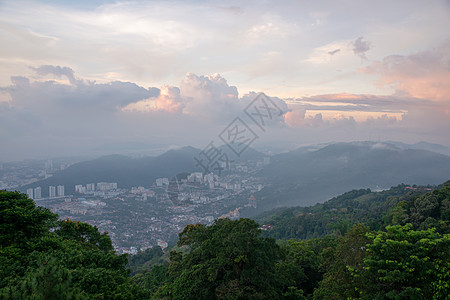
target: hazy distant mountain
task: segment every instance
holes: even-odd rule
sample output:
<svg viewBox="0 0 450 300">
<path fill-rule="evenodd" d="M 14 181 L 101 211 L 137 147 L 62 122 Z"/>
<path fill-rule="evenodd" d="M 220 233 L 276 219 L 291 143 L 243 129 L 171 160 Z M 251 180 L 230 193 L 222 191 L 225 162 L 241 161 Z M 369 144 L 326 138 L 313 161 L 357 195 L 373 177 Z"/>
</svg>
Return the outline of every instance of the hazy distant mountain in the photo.
<svg viewBox="0 0 450 300">
<path fill-rule="evenodd" d="M 64 170 L 56 172 L 52 177 L 20 188 L 23 191 L 30 187 L 41 186 L 43 197 L 48 196 L 48 186 L 64 185 L 66 194 L 74 193 L 74 185 L 81 184 L 104 182 L 117 182 L 120 188 L 130 188 L 133 186 L 150 186 L 157 178 L 164 177 L 170 178 L 180 173 L 186 172 L 203 171 L 200 167 L 196 166 L 196 162 L 193 157 L 201 158 L 200 153 L 202 150 L 192 147 L 185 147 L 168 151 L 158 156 L 153 157 L 133 158 L 122 155 L 111 155 L 103 156 L 98 159 L 77 163 Z M 261 159 L 265 155 L 249 147 L 240 157 L 235 156 L 225 145 L 218 147 L 228 154 L 231 161 L 248 160 L 256 160 Z"/>
<path fill-rule="evenodd" d="M 321 202 L 352 189 L 381 187 L 386 188 L 402 183 L 409 184 L 438 184 L 450 179 L 450 157 L 430 151 L 410 149 L 405 149 L 389 143 L 361 142 L 331 144 L 320 149 L 302 148 L 286 153 L 273 156 L 270 164 L 261 171 L 260 175 L 266 177 L 273 186 L 263 189 L 257 196 L 260 211 L 279 206 L 288 206 L 309 205 Z"/>
<path fill-rule="evenodd" d="M 55 173 L 53 177 L 32 184 L 22 188 L 41 186 L 44 197 L 48 194 L 48 185 L 65 185 L 66 194 L 73 193 L 75 184 L 82 184 L 102 182 L 117 182 L 120 188 L 129 188 L 133 186 L 150 186 L 158 177 L 170 177 L 182 172 L 192 172 L 200 169 L 195 166 L 194 156 L 198 154 L 200 150 L 192 147 L 185 147 L 175 150 L 171 150 L 161 155 L 154 157 L 132 158 L 121 155 L 113 155 L 103 156 L 94 160 L 86 161 L 75 164 L 64 170 Z"/>
<path fill-rule="evenodd" d="M 420 142 L 413 144 L 408 144 L 400 142 L 389 141 L 386 143 L 389 143 L 395 145 L 400 148 L 405 149 L 409 149 L 426 150 L 431 151 L 442 154 L 449 155 L 450 157 L 450 148 L 439 144 L 435 144 L 426 142 Z"/>
<path fill-rule="evenodd" d="M 152 145 L 148 143 L 138 142 L 114 142 L 112 143 L 105 143 L 95 148 L 94 149 L 94 150 L 99 151 L 116 151 L 139 150 L 150 149 L 157 146 Z"/>
<path fill-rule="evenodd" d="M 227 155 L 230 161 L 253 161 L 262 160 L 262 159 L 268 155 L 266 155 L 250 147 L 245 149 L 238 157 L 231 149 L 231 148 L 224 144 L 218 147 L 220 149 Z"/>
</svg>

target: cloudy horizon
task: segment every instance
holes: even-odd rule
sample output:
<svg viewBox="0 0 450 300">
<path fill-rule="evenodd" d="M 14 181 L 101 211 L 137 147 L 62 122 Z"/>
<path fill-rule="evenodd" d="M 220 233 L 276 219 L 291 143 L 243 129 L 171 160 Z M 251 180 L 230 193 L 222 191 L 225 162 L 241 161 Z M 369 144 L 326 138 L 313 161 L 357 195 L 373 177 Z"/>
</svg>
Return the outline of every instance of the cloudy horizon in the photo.
<svg viewBox="0 0 450 300">
<path fill-rule="evenodd" d="M 245 109 L 260 92 L 269 96 L 280 112 L 266 128 L 253 128 L 258 136 L 253 146 L 291 149 L 308 144 L 360 140 L 395 140 L 408 143 L 424 141 L 450 146 L 450 34 L 444 29 L 450 27 L 450 4 L 446 1 L 425 2 L 419 1 L 378 2 L 354 1 L 318 1 L 313 3 L 293 1 L 269 2 L 250 1 L 243 4 L 238 2 L 198 1 L 185 2 L 177 1 L 84 1 L 74 4 L 69 1 L 1 1 L 0 6 L 0 36 L 4 44 L 0 49 L 0 132 L 1 143 L 0 161 L 6 161 L 92 153 L 106 145 L 129 143 L 151 145 L 155 148 L 187 145 L 202 148 L 210 141 L 217 140 L 223 129 L 237 117 L 245 118 Z"/>
</svg>

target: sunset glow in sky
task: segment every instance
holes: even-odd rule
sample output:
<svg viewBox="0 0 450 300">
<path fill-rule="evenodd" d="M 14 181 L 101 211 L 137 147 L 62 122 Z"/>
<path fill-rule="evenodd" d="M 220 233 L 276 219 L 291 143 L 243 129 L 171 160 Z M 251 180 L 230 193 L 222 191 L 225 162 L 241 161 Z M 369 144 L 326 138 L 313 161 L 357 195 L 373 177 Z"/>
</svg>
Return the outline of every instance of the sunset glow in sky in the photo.
<svg viewBox="0 0 450 300">
<path fill-rule="evenodd" d="M 264 147 L 276 144 L 281 148 L 291 149 L 305 144 L 357 140 L 397 140 L 409 143 L 426 141 L 450 146 L 450 1 L 165 1 L 39 1 L 1 0 L 0 5 L 0 161 L 90 153 L 103 144 L 140 142 L 149 145 L 181 146 L 190 145 L 201 148 L 237 116 L 258 92 L 262 92 L 273 98 L 283 111 L 283 116 L 261 135 L 255 146 Z"/>
</svg>

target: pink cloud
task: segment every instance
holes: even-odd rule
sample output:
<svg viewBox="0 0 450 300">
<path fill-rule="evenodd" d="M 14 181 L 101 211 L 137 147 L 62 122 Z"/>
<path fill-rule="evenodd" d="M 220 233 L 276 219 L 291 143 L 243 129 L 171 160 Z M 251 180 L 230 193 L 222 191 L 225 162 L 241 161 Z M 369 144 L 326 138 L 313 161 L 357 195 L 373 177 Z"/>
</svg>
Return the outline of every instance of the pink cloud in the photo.
<svg viewBox="0 0 450 300">
<path fill-rule="evenodd" d="M 155 106 L 156 110 L 161 111 L 165 111 L 171 113 L 181 113 L 185 105 L 181 101 L 180 92 L 179 88 L 175 87 L 163 86 L 161 89 L 160 95 L 155 101 Z"/>
<path fill-rule="evenodd" d="M 376 83 L 381 86 L 391 85 L 399 91 L 404 92 L 413 97 L 432 100 L 443 103 L 446 108 L 450 108 L 449 99 L 450 101 L 450 40 L 447 40 L 435 48 L 429 50 L 406 56 L 398 55 L 393 55 L 386 57 L 381 61 L 375 62 L 368 67 L 362 69 L 363 72 L 371 74 L 379 74 L 380 78 Z"/>
<path fill-rule="evenodd" d="M 300 110 L 295 110 L 286 112 L 284 116 L 285 122 L 288 126 L 293 127 L 299 127 L 304 126 L 306 125 L 305 118 L 305 112 L 307 112 L 303 109 L 298 109 Z"/>
<path fill-rule="evenodd" d="M 185 106 L 180 96 L 180 92 L 179 88 L 170 86 L 162 86 L 160 92 L 160 96 L 142 100 L 129 104 L 122 109 L 123 111 L 140 112 L 166 112 L 175 114 L 182 113 L 183 109 Z"/>
</svg>

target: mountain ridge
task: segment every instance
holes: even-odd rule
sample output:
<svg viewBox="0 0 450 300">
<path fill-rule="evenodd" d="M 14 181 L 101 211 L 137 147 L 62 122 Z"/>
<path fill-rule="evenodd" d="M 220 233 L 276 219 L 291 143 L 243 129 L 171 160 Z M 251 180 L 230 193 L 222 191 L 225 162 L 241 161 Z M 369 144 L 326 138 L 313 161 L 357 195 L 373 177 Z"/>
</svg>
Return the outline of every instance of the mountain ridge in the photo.
<svg viewBox="0 0 450 300">
<path fill-rule="evenodd" d="M 339 143 L 328 145 L 317 150 L 305 151 L 301 148 L 290 152 L 276 155 L 271 157 L 271 163 L 262 170 L 258 175 L 266 178 L 272 185 L 255 194 L 258 200 L 259 212 L 281 206 L 299 206 L 310 205 L 321 202 L 350 190 L 380 186 L 385 189 L 402 183 L 427 185 L 428 184 L 438 184 L 450 178 L 450 156 L 425 150 L 407 149 L 402 149 L 391 144 L 374 142 L 353 142 L 351 143 Z"/>
<path fill-rule="evenodd" d="M 137 158 L 133 158 L 126 155 L 116 154 L 104 155 L 92 160 L 84 161 L 75 164 L 64 170 L 57 171 L 52 177 L 23 186 L 19 189 L 23 192 L 28 188 L 33 188 L 41 185 L 44 198 L 48 193 L 48 186 L 64 185 L 66 194 L 73 194 L 75 185 L 102 182 L 117 182 L 120 188 L 130 188 L 134 186 L 142 186 L 149 187 L 158 178 L 165 177 L 170 178 L 180 173 L 189 172 L 202 171 L 201 167 L 197 166 L 197 162 L 193 159 L 200 156 L 201 150 L 191 146 L 186 146 L 179 148 L 169 150 L 157 156 L 148 156 Z M 230 161 L 255 160 L 265 156 L 265 155 L 251 148 L 247 149 L 245 154 L 240 157 L 231 157 L 231 152 L 226 145 L 217 147 L 230 157 Z"/>
</svg>

